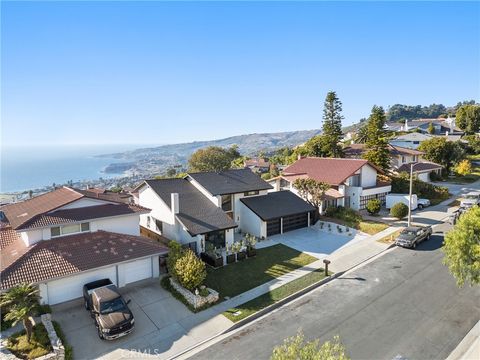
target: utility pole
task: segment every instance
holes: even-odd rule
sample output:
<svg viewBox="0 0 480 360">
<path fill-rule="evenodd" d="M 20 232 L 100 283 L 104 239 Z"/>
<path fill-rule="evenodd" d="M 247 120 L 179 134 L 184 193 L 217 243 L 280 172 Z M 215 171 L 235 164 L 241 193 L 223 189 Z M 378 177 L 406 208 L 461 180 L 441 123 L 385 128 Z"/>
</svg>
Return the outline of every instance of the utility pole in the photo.
<svg viewBox="0 0 480 360">
<path fill-rule="evenodd" d="M 413 178 L 413 168 L 415 164 L 413 163 L 411 163 L 410 176 L 409 196 L 408 218 L 407 226 L 410 227 L 411 225 L 411 216 L 412 200 L 412 196 Z"/>
</svg>

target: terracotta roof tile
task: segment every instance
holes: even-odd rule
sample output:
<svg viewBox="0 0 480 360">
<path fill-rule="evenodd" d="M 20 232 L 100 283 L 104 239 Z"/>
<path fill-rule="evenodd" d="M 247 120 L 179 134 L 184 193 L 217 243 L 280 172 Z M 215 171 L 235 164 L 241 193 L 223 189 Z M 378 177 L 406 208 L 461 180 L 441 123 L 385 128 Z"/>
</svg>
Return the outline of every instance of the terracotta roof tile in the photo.
<svg viewBox="0 0 480 360">
<path fill-rule="evenodd" d="M 6 289 L 23 282 L 36 283 L 85 271 L 100 267 L 114 264 L 152 255 L 165 253 L 169 250 L 160 244 L 144 237 L 101 231 L 79 234 L 41 241 L 28 248 L 26 252 L 1 272 L 1 288 Z"/>
<path fill-rule="evenodd" d="M 284 169 L 284 175 L 307 174 L 309 177 L 319 181 L 325 182 L 331 185 L 337 186 L 341 184 L 349 177 L 366 164 L 370 165 L 380 172 L 380 170 L 366 160 L 360 159 L 330 158 L 307 157 L 299 160 Z"/>
</svg>

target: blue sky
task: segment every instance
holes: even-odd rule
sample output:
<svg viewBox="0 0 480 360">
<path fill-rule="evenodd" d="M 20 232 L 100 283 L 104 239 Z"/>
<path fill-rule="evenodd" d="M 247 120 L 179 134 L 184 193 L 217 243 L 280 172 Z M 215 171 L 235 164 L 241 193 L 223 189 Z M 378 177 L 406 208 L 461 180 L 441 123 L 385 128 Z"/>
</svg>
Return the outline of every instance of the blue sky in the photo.
<svg viewBox="0 0 480 360">
<path fill-rule="evenodd" d="M 343 104 L 346 125 L 367 116 L 373 104 L 386 106 L 398 103 L 427 105 L 433 103 L 452 105 L 461 100 L 480 98 L 480 6 L 478 2 L 463 3 L 433 2 L 410 3 L 372 2 L 243 3 L 223 2 L 142 2 L 2 2 L 2 74 L 2 144 L 128 143 L 171 143 L 219 138 L 247 133 L 313 129 L 321 126 L 323 102 L 327 91 L 336 90 Z"/>
</svg>

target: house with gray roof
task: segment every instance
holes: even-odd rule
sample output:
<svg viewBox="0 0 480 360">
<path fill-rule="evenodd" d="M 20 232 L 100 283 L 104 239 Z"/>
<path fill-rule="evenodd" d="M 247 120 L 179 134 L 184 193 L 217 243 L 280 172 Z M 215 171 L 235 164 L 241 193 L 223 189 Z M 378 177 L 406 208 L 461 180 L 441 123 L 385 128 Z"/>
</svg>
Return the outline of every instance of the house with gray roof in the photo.
<svg viewBox="0 0 480 360">
<path fill-rule="evenodd" d="M 142 234 L 152 237 L 161 236 L 177 241 L 198 253 L 204 253 L 209 243 L 218 249 L 223 249 L 235 241 L 235 233 L 246 232 L 262 238 L 298 228 L 309 226 L 315 209 L 299 197 L 289 192 L 284 192 L 280 194 L 268 193 L 273 187 L 249 169 L 234 169 L 221 172 L 212 172 L 190 173 L 183 178 L 147 180 L 137 188 L 139 205 L 152 209 L 150 213 L 141 216 L 140 223 Z"/>
</svg>

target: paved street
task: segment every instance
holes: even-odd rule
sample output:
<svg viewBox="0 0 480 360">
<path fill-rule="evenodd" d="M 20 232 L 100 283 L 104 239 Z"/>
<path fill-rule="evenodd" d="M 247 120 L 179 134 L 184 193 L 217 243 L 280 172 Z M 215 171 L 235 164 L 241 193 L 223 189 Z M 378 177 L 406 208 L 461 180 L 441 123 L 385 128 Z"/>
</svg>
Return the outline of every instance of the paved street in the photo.
<svg viewBox="0 0 480 360">
<path fill-rule="evenodd" d="M 457 288 L 454 280 L 441 262 L 443 256 L 439 249 L 444 238 L 441 232 L 448 230 L 448 225 L 435 226 L 436 234 L 427 242 L 423 243 L 414 250 L 396 248 L 369 264 L 337 279 L 226 338 L 191 357 L 197 359 L 268 359 L 273 347 L 281 343 L 284 338 L 294 335 L 298 330 L 302 330 L 308 339 L 319 338 L 322 343 L 338 333 L 353 359 L 392 359 L 399 354 L 409 359 L 445 359 L 480 318 L 480 288 Z"/>
</svg>

